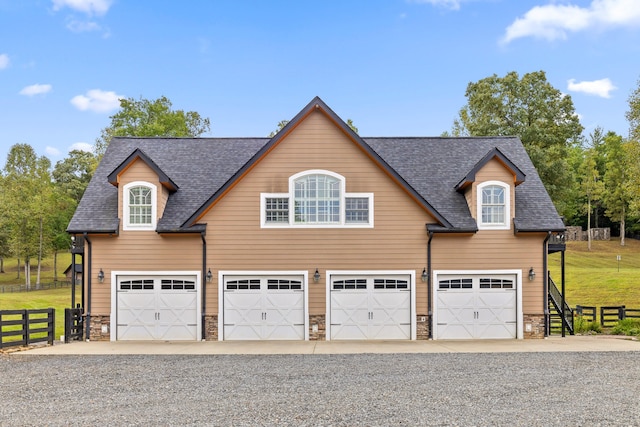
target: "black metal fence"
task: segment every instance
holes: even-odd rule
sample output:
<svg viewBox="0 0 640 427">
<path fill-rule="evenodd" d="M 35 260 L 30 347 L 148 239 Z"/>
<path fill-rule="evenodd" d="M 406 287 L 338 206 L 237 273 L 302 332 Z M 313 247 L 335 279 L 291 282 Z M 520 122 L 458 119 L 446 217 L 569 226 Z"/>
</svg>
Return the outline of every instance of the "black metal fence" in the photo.
<svg viewBox="0 0 640 427">
<path fill-rule="evenodd" d="M 54 308 L 28 310 L 24 309 L 18 310 L 0 310 L 0 348 L 16 346 L 25 346 L 36 343 L 42 342 L 46 342 L 53 346 L 55 329 L 55 312 Z"/>
<path fill-rule="evenodd" d="M 65 344 L 75 340 L 83 340 L 84 334 L 84 325 L 83 308 L 65 308 L 65 333 L 64 338 Z"/>
<path fill-rule="evenodd" d="M 600 323 L 602 327 L 612 327 L 619 321 L 624 319 L 631 318 L 640 319 L 640 309 L 625 308 L 627 307 L 623 305 L 621 306 L 604 306 L 600 307 Z M 592 322 L 596 321 L 597 308 L 594 306 L 583 306 L 577 305 L 575 309 L 576 316 L 581 316 L 586 320 Z"/>
<path fill-rule="evenodd" d="M 5 285 L 0 285 L 0 293 L 27 292 L 41 290 L 71 287 L 71 282 L 67 280 L 61 280 L 63 281 L 51 282 L 52 283 L 31 284 L 29 289 L 25 284 Z M 79 283 L 75 284 L 79 286 Z"/>
</svg>

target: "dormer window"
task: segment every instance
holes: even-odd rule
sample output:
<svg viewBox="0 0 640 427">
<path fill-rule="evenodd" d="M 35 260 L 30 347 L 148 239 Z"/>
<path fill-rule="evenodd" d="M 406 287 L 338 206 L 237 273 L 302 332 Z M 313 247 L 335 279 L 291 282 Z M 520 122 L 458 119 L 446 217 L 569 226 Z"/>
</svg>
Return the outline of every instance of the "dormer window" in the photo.
<svg viewBox="0 0 640 427">
<path fill-rule="evenodd" d="M 123 226 L 124 230 L 154 230 L 156 226 L 156 195 L 157 187 L 151 183 L 143 182 L 133 182 L 124 186 L 123 192 L 123 210 L 124 222 Z"/>
<path fill-rule="evenodd" d="M 373 227 L 373 193 L 349 193 L 345 191 L 346 186 L 344 177 L 329 171 L 319 170 L 310 170 L 289 177 L 289 193 L 271 194 L 261 194 L 261 227 Z"/>
<path fill-rule="evenodd" d="M 478 195 L 477 220 L 479 229 L 510 229 L 510 188 L 506 183 L 495 181 L 490 181 L 477 186 Z"/>
</svg>

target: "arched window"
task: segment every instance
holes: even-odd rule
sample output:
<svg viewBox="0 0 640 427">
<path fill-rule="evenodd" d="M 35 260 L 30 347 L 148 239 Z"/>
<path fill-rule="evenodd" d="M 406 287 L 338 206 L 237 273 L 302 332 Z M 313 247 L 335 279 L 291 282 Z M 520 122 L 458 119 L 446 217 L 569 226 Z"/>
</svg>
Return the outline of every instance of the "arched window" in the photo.
<svg viewBox="0 0 640 427">
<path fill-rule="evenodd" d="M 340 218 L 341 184 L 340 180 L 333 176 L 318 174 L 311 174 L 300 177 L 294 180 L 294 205 L 295 209 L 294 218 L 295 223 L 314 224 L 335 224 L 340 223 Z"/>
<path fill-rule="evenodd" d="M 289 192 L 278 194 L 261 194 L 261 226 L 266 227 L 300 226 L 315 227 L 373 227 L 373 193 L 346 193 L 345 178 L 338 174 L 323 170 L 309 170 L 294 175 L 289 178 Z"/>
<path fill-rule="evenodd" d="M 149 230 L 155 229 L 156 221 L 156 186 L 150 183 L 142 182 L 133 182 L 125 186 L 123 190 L 124 212 L 124 230 Z"/>
<path fill-rule="evenodd" d="M 478 208 L 477 217 L 479 229 L 510 229 L 510 187 L 502 182 L 491 181 L 482 184 L 478 186 Z"/>
</svg>

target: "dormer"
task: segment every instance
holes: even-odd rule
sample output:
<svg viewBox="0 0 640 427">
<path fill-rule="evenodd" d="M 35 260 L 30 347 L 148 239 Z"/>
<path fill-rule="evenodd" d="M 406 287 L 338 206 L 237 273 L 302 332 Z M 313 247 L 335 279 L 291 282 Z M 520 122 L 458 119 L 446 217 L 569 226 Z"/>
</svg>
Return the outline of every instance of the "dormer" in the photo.
<svg viewBox="0 0 640 427">
<path fill-rule="evenodd" d="M 152 231 L 156 229 L 157 223 L 162 216 L 170 193 L 177 191 L 178 187 L 158 166 L 155 162 L 140 149 L 135 149 L 108 177 L 108 181 L 118 188 L 118 214 L 121 219 L 122 231 Z"/>
<path fill-rule="evenodd" d="M 471 214 L 476 221 L 478 230 L 507 230 L 511 229 L 515 212 L 515 187 L 525 181 L 525 174 L 496 147 L 488 152 L 456 186 L 456 190 L 464 194 Z"/>
</svg>

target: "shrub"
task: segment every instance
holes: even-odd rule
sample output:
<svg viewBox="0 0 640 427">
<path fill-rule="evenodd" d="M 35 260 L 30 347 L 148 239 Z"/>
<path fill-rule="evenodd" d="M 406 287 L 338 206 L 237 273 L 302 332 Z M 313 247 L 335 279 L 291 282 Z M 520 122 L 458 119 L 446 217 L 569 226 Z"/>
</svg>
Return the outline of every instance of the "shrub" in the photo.
<svg viewBox="0 0 640 427">
<path fill-rule="evenodd" d="M 612 328 L 611 333 L 615 335 L 640 336 L 640 319 L 625 319 L 618 321 L 616 325 Z"/>
<path fill-rule="evenodd" d="M 589 321 L 582 316 L 577 316 L 574 320 L 574 333 L 578 334 L 601 333 L 602 329 L 601 325 L 597 322 Z"/>
</svg>

